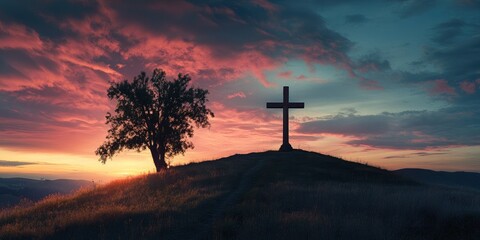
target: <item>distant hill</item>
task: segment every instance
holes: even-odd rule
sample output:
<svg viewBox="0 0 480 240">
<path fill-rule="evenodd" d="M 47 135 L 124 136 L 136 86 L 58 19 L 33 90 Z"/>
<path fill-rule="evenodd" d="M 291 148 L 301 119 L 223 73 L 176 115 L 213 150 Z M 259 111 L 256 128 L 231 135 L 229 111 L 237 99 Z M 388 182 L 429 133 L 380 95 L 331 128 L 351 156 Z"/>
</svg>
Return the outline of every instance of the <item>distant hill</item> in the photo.
<svg viewBox="0 0 480 240">
<path fill-rule="evenodd" d="M 163 173 L 151 174 L 115 181 L 107 185 L 65 196 L 50 197 L 32 206 L 12 208 L 0 212 L 0 239 L 254 239 L 394 239 L 480 239 L 480 193 L 473 191 L 439 187 L 421 184 L 389 171 L 317 153 L 298 150 L 286 153 L 271 151 L 259 153 L 239 154 L 217 160 L 175 167 Z"/>
<path fill-rule="evenodd" d="M 473 189 L 480 190 L 480 173 L 470 172 L 455 172 L 435 171 L 424 169 L 406 168 L 408 169 L 400 169 L 393 172 L 398 174 L 415 180 L 419 182 L 436 185 L 455 187 L 468 188 Z"/>
<path fill-rule="evenodd" d="M 0 208 L 2 208 L 14 205 L 18 203 L 23 199 L 27 199 L 31 201 L 37 201 L 51 194 L 67 194 L 84 187 L 92 187 L 93 183 L 89 181 L 81 180 L 58 179 L 56 180 L 38 180 L 23 178 L 0 178 Z"/>
</svg>

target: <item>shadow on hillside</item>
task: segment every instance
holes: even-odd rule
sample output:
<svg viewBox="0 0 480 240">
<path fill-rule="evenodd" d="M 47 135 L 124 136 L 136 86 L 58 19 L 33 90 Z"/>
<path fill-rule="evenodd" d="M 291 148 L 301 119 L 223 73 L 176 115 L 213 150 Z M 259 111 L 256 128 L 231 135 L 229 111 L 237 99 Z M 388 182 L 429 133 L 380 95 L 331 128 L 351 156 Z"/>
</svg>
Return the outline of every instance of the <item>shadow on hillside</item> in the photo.
<svg viewBox="0 0 480 240">
<path fill-rule="evenodd" d="M 216 161 L 206 162 L 173 168 L 167 174 L 153 174 L 117 181 L 103 187 L 70 196 L 47 199 L 31 207 L 15 209 L 0 212 L 0 239 L 249 239 L 399 239 L 480 239 L 480 193 L 422 185 L 388 171 L 316 153 L 297 151 L 286 153 L 270 152 L 236 155 Z M 249 178 L 248 187 L 239 188 L 245 177 Z M 229 204 L 224 204 L 232 193 L 236 196 Z M 256 172 L 250 170 L 260 165 Z M 217 211 L 222 204 L 226 207 Z"/>
</svg>

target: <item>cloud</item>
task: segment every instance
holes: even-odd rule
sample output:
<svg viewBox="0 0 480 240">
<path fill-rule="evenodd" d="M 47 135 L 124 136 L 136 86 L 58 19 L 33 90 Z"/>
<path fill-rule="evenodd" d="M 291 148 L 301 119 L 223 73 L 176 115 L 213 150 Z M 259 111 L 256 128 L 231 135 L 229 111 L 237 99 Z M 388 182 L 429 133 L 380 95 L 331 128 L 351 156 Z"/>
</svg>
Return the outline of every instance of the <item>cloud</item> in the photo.
<svg viewBox="0 0 480 240">
<path fill-rule="evenodd" d="M 387 132 L 389 128 L 388 116 L 381 115 L 363 116 L 357 116 L 353 115 L 347 116 L 342 115 L 338 115 L 328 120 L 322 120 L 314 121 L 303 123 L 298 131 L 300 132 L 317 133 L 324 133 L 353 135 L 374 134 L 381 134 Z"/>
<path fill-rule="evenodd" d="M 418 157 L 431 156 L 440 155 L 444 155 L 448 154 L 448 152 L 444 152 L 438 151 L 428 152 L 423 151 L 419 152 L 416 152 L 407 154 L 397 155 L 392 155 L 384 157 L 384 159 L 390 159 L 407 158 Z"/>
<path fill-rule="evenodd" d="M 463 33 L 463 29 L 466 25 L 466 24 L 463 20 L 459 19 L 452 19 L 448 21 L 441 23 L 434 27 L 434 31 L 435 31 L 432 41 L 438 44 L 445 45 L 451 44 L 455 42 L 453 41 Z"/>
<path fill-rule="evenodd" d="M 456 0 L 455 2 L 459 5 L 463 7 L 470 9 L 474 8 L 472 9 L 480 8 L 480 1 L 476 0 Z"/>
<path fill-rule="evenodd" d="M 205 86 L 213 86 L 249 75 L 254 77 L 266 87 L 273 86 L 265 72 L 277 69 L 289 59 L 299 59 L 312 64 L 329 64 L 349 72 L 352 78 L 357 78 L 363 82 L 362 77 L 356 73 L 355 65 L 347 55 L 353 44 L 340 34 L 328 28 L 323 18 L 308 5 L 293 5 L 289 2 L 279 2 L 274 4 L 267 1 L 240 2 L 230 1 L 211 2 L 207 4 L 195 1 L 177 1 L 167 4 L 151 2 L 141 2 L 127 1 L 115 4 L 102 1 L 50 1 L 37 8 L 28 5 L 23 11 L 20 3 L 4 4 L 4 14 L 0 19 L 2 29 L 10 29 L 6 36 L 16 39 L 18 47 L 35 47 L 36 52 L 29 51 L 25 54 L 36 60 L 42 56 L 53 61 L 59 68 L 68 69 L 78 66 L 107 74 L 107 80 L 115 80 L 124 76 L 138 75 L 139 68 L 149 71 L 153 68 L 160 66 L 173 75 L 179 72 L 187 72 L 196 77 Z M 17 72 L 17 80 L 22 79 L 21 74 L 27 77 L 31 75 L 44 76 L 50 73 L 43 70 L 44 61 L 36 61 L 42 71 L 28 74 L 24 66 L 12 66 L 8 61 L 3 68 L 12 73 Z M 27 41 L 21 40 L 30 38 L 39 43 L 29 45 Z M 5 44 L 12 45 L 13 41 L 8 40 Z M 22 15 L 11 14 L 24 11 Z"/>
<path fill-rule="evenodd" d="M 480 145 L 480 110 L 465 107 L 454 107 L 446 108 L 436 111 L 408 111 L 396 113 L 384 113 L 377 115 L 371 115 L 341 114 L 324 119 L 302 123 L 297 131 L 302 133 L 319 134 L 334 134 L 357 137 L 357 139 L 348 141 L 347 144 L 355 146 L 368 146 L 376 148 L 395 149 L 419 149 L 442 148 L 453 146 L 473 146 Z"/>
<path fill-rule="evenodd" d="M 281 72 L 276 75 L 281 78 L 290 79 L 292 76 L 293 72 L 291 71 L 283 71 L 285 72 Z"/>
<path fill-rule="evenodd" d="M 407 18 L 416 15 L 421 14 L 429 10 L 437 4 L 436 0 L 395 0 L 400 4 L 399 9 L 395 11 L 399 16 L 403 18 Z"/>
<path fill-rule="evenodd" d="M 480 51 L 480 37 L 478 33 L 480 30 L 480 25 L 477 23 L 470 23 L 460 19 L 455 18 L 439 24 L 433 28 L 433 32 L 434 36 L 432 42 L 438 45 L 433 45 L 427 48 L 426 51 L 425 59 L 440 68 L 444 70 L 444 74 L 447 74 L 449 78 L 457 76 L 456 77 L 455 81 L 460 78 L 474 80 L 479 74 L 476 67 L 476 63 L 480 61 L 479 53 Z"/>
<path fill-rule="evenodd" d="M 31 165 L 36 164 L 38 163 L 30 162 L 18 161 L 14 161 L 0 160 L 0 167 L 13 167 L 27 165 Z"/>
<path fill-rule="evenodd" d="M 433 82 L 434 84 L 432 88 L 430 89 L 431 93 L 436 94 L 455 95 L 457 94 L 454 88 L 450 86 L 449 86 L 447 81 L 442 79 L 438 79 L 440 80 L 434 80 Z"/>
<path fill-rule="evenodd" d="M 436 25 L 432 29 L 432 35 L 431 42 L 425 46 L 421 59 L 415 62 L 416 65 L 421 64 L 421 69 L 416 72 L 397 72 L 397 77 L 404 82 L 411 83 L 416 85 L 421 84 L 431 94 L 440 94 L 439 96 L 453 103 L 461 105 L 466 102 L 478 102 L 479 100 L 476 89 L 474 85 L 475 81 L 480 78 L 480 74 L 477 63 L 480 62 L 480 36 L 477 34 L 480 29 L 480 24 L 473 22 L 469 22 L 463 19 L 454 18 Z"/>
<path fill-rule="evenodd" d="M 22 25 L 18 24 L 11 24 L 7 25 L 1 22 L 0 23 L 0 49 L 25 49 L 30 50 L 41 49 L 43 44 L 39 37 L 38 33 Z"/>
<path fill-rule="evenodd" d="M 355 64 L 350 60 L 348 53 L 354 45 L 351 41 L 328 27 L 324 19 L 307 4 L 293 4 L 287 0 L 268 5 L 266 1 L 241 2 L 229 1 L 210 2 L 206 4 L 195 1 L 177 1 L 167 7 L 152 3 L 139 4 L 132 2 L 127 2 L 105 5 L 118 16 L 111 21 L 120 26 L 117 32 L 127 36 L 133 45 L 122 53 L 125 58 L 134 56 L 142 58 L 147 62 L 155 62 L 178 71 L 180 66 L 193 75 L 197 73 L 212 73 L 212 75 L 203 75 L 201 78 L 213 85 L 221 84 L 246 75 L 253 76 L 266 87 L 273 87 L 265 72 L 277 69 L 291 59 L 299 59 L 311 64 L 331 65 L 348 72 L 352 78 L 361 80 Z M 226 76 L 216 74 L 219 69 L 227 69 L 233 73 Z M 179 13 L 171 9 L 183 9 Z"/>
<path fill-rule="evenodd" d="M 476 92 L 477 84 L 473 81 L 474 82 L 464 81 L 460 83 L 460 86 L 463 91 L 469 94 L 474 94 Z"/>
<path fill-rule="evenodd" d="M 75 37 L 75 31 L 65 31 L 59 23 L 63 23 L 72 20 L 79 20 L 88 18 L 98 13 L 100 5 L 97 1 L 71 1 L 53 0 L 51 1 L 29 1 L 25 2 L 11 1 L 0 1 L 0 21 L 6 22 L 8 25 L 13 24 L 18 24 L 26 26 L 27 28 L 35 30 L 41 38 L 47 39 L 55 42 L 63 40 L 66 36 Z"/>
<path fill-rule="evenodd" d="M 355 62 L 355 67 L 358 71 L 363 73 L 374 72 L 384 71 L 391 70 L 390 62 L 388 60 L 382 59 L 382 58 L 378 52 L 373 52 L 375 53 L 368 54 L 363 56 Z"/>
<path fill-rule="evenodd" d="M 439 48 L 431 47 L 426 49 L 426 54 L 425 58 L 432 64 L 442 70 L 439 77 L 444 79 L 453 85 L 458 85 L 462 81 L 467 80 L 471 81 L 480 78 L 480 74 L 478 71 L 478 62 L 480 62 L 480 36 L 473 36 L 448 48 Z"/>
<path fill-rule="evenodd" d="M 364 4 L 357 1 L 243 1 L 176 1 L 172 2 L 134 1 L 111 2 L 107 1 L 63 1 L 55 0 L 39 2 L 0 1 L 0 85 L 1 107 L 0 146 L 68 151 L 72 149 L 95 149 L 87 143 L 93 139 L 101 139 L 105 131 L 103 123 L 105 112 L 112 107 L 105 94 L 110 82 L 131 78 L 143 70 L 149 72 L 157 66 L 167 71 L 169 78 L 179 72 L 191 74 L 195 85 L 209 89 L 226 91 L 218 94 L 223 100 L 250 96 L 240 101 L 225 101 L 234 110 L 251 108 L 260 98 L 248 90 L 237 88 L 233 90 L 221 87 L 233 82 L 251 79 L 257 82 L 248 82 L 253 88 L 264 89 L 275 86 L 270 73 L 278 73 L 290 61 L 300 61 L 314 69 L 320 65 L 332 66 L 347 78 L 359 80 L 353 84 L 334 82 L 328 84 L 316 76 L 315 72 L 295 76 L 287 71 L 280 74 L 293 80 L 306 80 L 323 84 L 307 86 L 302 93 L 313 101 L 321 99 L 326 103 L 340 102 L 346 103 L 359 97 L 353 85 L 357 84 L 366 89 L 383 89 L 375 74 L 391 71 L 390 62 L 376 52 L 353 60 L 349 55 L 355 47 L 355 43 L 331 27 L 317 10 L 320 5 L 332 7 L 344 4 Z M 453 87 L 457 93 L 472 93 L 471 84 L 458 85 L 464 81 L 471 83 L 480 78 L 474 70 L 477 65 L 473 64 L 477 59 L 475 37 L 468 40 L 459 37 L 447 48 L 435 45 L 426 49 L 427 54 L 424 60 L 446 71 L 441 74 L 431 74 L 417 81 L 446 80 L 445 85 Z M 421 12 L 422 1 L 401 2 L 412 12 Z M 364 22 L 368 19 L 362 14 L 347 16 L 350 21 Z M 236 125 L 232 127 L 251 129 L 252 127 Z M 383 120 L 380 116 L 376 121 L 380 127 Z M 455 69 L 458 65 L 463 71 L 459 74 Z M 381 2 L 373 0 L 368 4 Z M 474 98 L 475 92 L 468 95 Z M 68 140 L 74 136 L 77 140 Z"/>
<path fill-rule="evenodd" d="M 228 99 L 239 98 L 246 98 L 246 96 L 244 92 L 240 91 L 241 92 L 236 92 L 228 95 L 227 97 Z"/>
<path fill-rule="evenodd" d="M 74 97 L 79 93 L 71 94 L 67 91 L 61 88 L 51 87 L 40 89 L 29 88 L 20 91 L 10 92 L 0 92 L 1 103 L 0 108 L 0 146 L 10 149 L 25 151 L 48 152 L 63 152 L 87 154 L 92 153 L 96 146 L 101 140 L 105 131 L 104 121 L 103 117 L 107 109 L 99 103 L 106 102 L 106 97 L 99 99 L 93 98 L 88 101 L 83 101 L 89 96 L 82 96 Z"/>
</svg>

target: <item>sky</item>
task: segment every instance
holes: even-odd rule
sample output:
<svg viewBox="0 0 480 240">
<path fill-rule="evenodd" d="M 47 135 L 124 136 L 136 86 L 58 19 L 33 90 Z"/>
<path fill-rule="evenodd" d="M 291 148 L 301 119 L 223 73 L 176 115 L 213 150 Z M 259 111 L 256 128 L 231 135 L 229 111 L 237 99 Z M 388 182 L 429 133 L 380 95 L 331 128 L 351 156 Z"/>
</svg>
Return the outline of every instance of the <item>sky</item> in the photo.
<svg viewBox="0 0 480 240">
<path fill-rule="evenodd" d="M 278 149 L 282 140 L 282 111 L 278 109 L 265 109 L 265 102 L 282 101 L 282 86 L 290 86 L 290 101 L 305 102 L 305 109 L 291 109 L 290 114 L 290 142 L 293 147 L 327 154 L 388 169 L 415 168 L 455 171 L 480 171 L 480 0 L 307 0 L 183 1 L 32 0 L 20 1 L 0 0 L 0 177 L 60 178 L 89 179 L 100 182 L 155 171 L 149 152 L 124 151 L 102 165 L 93 152 L 105 141 L 108 127 L 105 123 L 105 114 L 114 110 L 115 103 L 107 98 L 106 92 L 111 83 L 133 78 L 144 70 L 149 76 L 155 68 L 164 69 L 171 80 L 180 72 L 192 76 L 192 86 L 208 89 L 208 106 L 215 114 L 210 128 L 195 130 L 194 148 L 169 160 L 172 165 L 209 160 L 236 154 Z"/>
</svg>

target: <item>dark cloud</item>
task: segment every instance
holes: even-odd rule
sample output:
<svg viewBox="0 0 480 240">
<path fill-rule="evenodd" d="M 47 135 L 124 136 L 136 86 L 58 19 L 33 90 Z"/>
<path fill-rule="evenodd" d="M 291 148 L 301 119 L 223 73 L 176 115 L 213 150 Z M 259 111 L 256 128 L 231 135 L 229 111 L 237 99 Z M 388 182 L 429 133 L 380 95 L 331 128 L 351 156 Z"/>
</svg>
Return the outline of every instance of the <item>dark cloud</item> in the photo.
<svg viewBox="0 0 480 240">
<path fill-rule="evenodd" d="M 417 152 L 408 154 L 396 155 L 392 155 L 384 157 L 384 159 L 391 159 L 404 158 L 421 157 L 427 156 L 444 155 L 449 153 L 447 152 L 438 151 L 432 152 L 427 152 L 423 151 L 421 152 Z"/>
<path fill-rule="evenodd" d="M 455 39 L 456 38 L 463 33 L 463 29 L 466 25 L 466 24 L 463 20 L 457 19 L 453 19 L 446 22 L 439 24 L 438 25 L 434 27 L 435 33 L 434 37 L 431 40 L 438 44 L 445 45 L 453 43 Z"/>
<path fill-rule="evenodd" d="M 180 39 L 201 44 L 211 45 L 215 44 L 219 46 L 217 56 L 228 54 L 233 50 L 243 48 L 244 44 L 262 41 L 269 32 L 265 32 L 261 25 L 267 22 L 268 18 L 266 10 L 252 3 L 229 1 L 207 2 L 197 2 L 177 1 L 166 3 L 145 1 L 140 4 L 135 1 L 124 1 L 120 3 L 111 3 L 109 7 L 115 11 L 121 17 L 117 20 L 123 23 L 134 24 L 147 30 L 152 33 L 165 36 L 172 39 Z"/>
<path fill-rule="evenodd" d="M 141 3 L 126 1 L 121 3 L 107 3 L 107 7 L 114 12 L 117 18 L 111 21 L 118 26 L 128 26 L 132 29 L 137 29 L 141 33 L 131 34 L 124 29 L 117 31 L 130 36 L 130 42 L 134 39 L 138 40 L 137 46 L 145 46 L 150 47 L 148 55 L 137 52 L 144 47 L 139 47 L 134 55 L 138 57 L 144 57 L 146 62 L 154 62 L 159 65 L 170 65 L 177 71 L 185 71 L 190 70 L 191 75 L 198 75 L 213 85 L 217 85 L 225 79 L 231 80 L 233 76 L 238 77 L 242 72 L 249 71 L 266 86 L 270 86 L 268 80 L 265 76 L 264 69 L 270 70 L 284 63 L 289 59 L 300 59 L 311 65 L 316 64 L 332 65 L 348 72 L 351 78 L 360 80 L 360 84 L 374 86 L 378 85 L 373 81 L 365 78 L 348 55 L 354 45 L 350 40 L 329 27 L 323 18 L 314 7 L 316 3 L 311 2 L 293 3 L 289 1 L 281 1 L 272 3 L 252 1 L 177 1 L 163 4 L 148 1 Z M 183 45 L 191 44 L 184 53 L 180 54 L 176 46 L 162 48 L 162 44 L 157 44 L 152 48 L 148 43 L 152 36 L 165 38 L 171 45 L 181 40 Z M 200 61 L 193 56 L 195 49 L 204 48 L 210 53 L 209 60 L 201 59 L 202 62 L 213 62 L 208 66 L 199 67 L 195 62 Z M 229 69 L 221 64 L 229 61 L 234 63 L 237 69 Z M 125 46 L 120 38 L 114 38 L 119 41 L 122 48 Z M 232 62 L 232 58 L 239 59 L 239 62 Z M 172 64 L 173 56 L 178 64 Z M 195 65 L 195 69 L 191 69 L 188 65 Z M 128 54 L 132 49 L 124 49 Z M 386 62 L 379 63 L 384 67 Z"/>
<path fill-rule="evenodd" d="M 363 15 L 361 14 L 352 14 L 354 15 L 349 15 L 345 16 L 345 23 L 350 24 L 355 24 L 355 25 L 364 23 L 369 21 L 370 20 Z"/>
<path fill-rule="evenodd" d="M 382 134 L 388 131 L 390 127 L 389 124 L 388 117 L 383 115 L 369 116 L 362 116 L 350 115 L 346 116 L 342 114 L 327 120 L 321 120 L 303 123 L 298 131 L 305 133 L 323 133 L 342 134 L 349 133 L 346 135 Z"/>
<path fill-rule="evenodd" d="M 424 13 L 432 8 L 437 4 L 435 0 L 396 0 L 399 4 L 399 8 L 395 11 L 400 17 L 405 18 Z"/>
<path fill-rule="evenodd" d="M 397 72 L 397 77 L 403 81 L 416 84 L 421 83 L 426 84 L 423 86 L 429 93 L 441 93 L 445 91 L 434 91 L 439 87 L 438 83 L 442 83 L 443 89 L 450 88 L 449 92 L 457 94 L 448 94 L 443 96 L 445 100 L 460 106 L 465 103 L 469 103 L 473 102 L 480 103 L 480 95 L 478 90 L 480 86 L 477 85 L 480 74 L 478 70 L 478 64 L 480 61 L 480 25 L 478 22 L 470 22 L 460 19 L 454 18 L 436 25 L 432 29 L 432 38 L 430 43 L 425 46 L 421 59 L 411 64 L 418 66 L 418 72 Z M 436 69 L 428 71 L 424 69 Z"/>
<path fill-rule="evenodd" d="M 0 66 L 4 65 L 5 66 L 9 66 L 13 74 L 14 73 L 19 73 L 19 71 L 10 65 L 21 66 L 22 69 L 37 70 L 44 68 L 50 71 L 54 72 L 58 72 L 59 68 L 58 64 L 48 58 L 48 57 L 36 54 L 32 55 L 32 53 L 25 50 L 19 49 L 0 49 Z M 6 71 L 1 71 L 0 75 L 10 73 L 8 70 Z"/>
<path fill-rule="evenodd" d="M 320 11 L 324 7 L 346 4 L 377 4 L 384 1 L 327 0 L 311 1 L 203 1 L 130 1 L 115 2 L 107 1 L 33 1 L 0 1 L 0 28 L 0 38 L 10 34 L 16 41 L 0 49 L 0 70 L 1 84 L 19 83 L 14 90 L 4 87 L 0 93 L 2 123 L 0 127 L 0 145 L 15 144 L 30 144 L 28 139 L 10 140 L 7 134 L 16 131 L 32 137 L 34 144 L 47 148 L 53 142 L 68 129 L 90 129 L 102 126 L 105 109 L 105 91 L 107 81 L 120 78 L 130 79 L 141 70 L 157 67 L 169 67 L 169 75 L 176 71 L 189 72 L 198 83 L 216 87 L 250 74 L 257 78 L 265 77 L 265 71 L 274 71 L 287 61 L 299 59 L 312 66 L 318 64 L 334 66 L 347 72 L 349 77 L 360 79 L 362 83 L 374 88 L 376 84 L 362 75 L 391 70 L 390 62 L 377 53 L 351 60 L 349 54 L 355 44 L 327 24 Z M 307 132 L 329 131 L 333 133 L 369 137 L 350 143 L 380 146 L 414 147 L 442 146 L 452 144 L 452 139 L 470 145 L 466 139 L 439 133 L 440 129 L 435 130 L 404 125 L 410 121 L 428 116 L 428 111 L 370 116 L 345 115 L 323 121 L 305 123 L 300 130 Z M 463 86 L 471 88 L 471 83 L 479 79 L 478 65 L 480 53 L 477 28 L 463 20 L 452 21 L 435 26 L 431 46 L 426 47 L 423 63 L 435 65 L 442 72 L 400 73 L 401 77 L 417 83 L 441 79 L 458 89 L 460 81 L 470 81 Z M 353 84 L 335 81 L 315 86 L 300 86 L 302 97 L 325 104 L 350 102 L 361 98 Z M 392 6 L 402 6 L 398 12 L 404 18 L 427 11 L 436 1 L 415 0 L 395 1 L 388 2 L 385 9 L 390 12 Z M 238 99 L 250 107 L 265 101 L 265 96 L 251 96 L 247 91 L 246 98 Z M 416 132 L 424 132 L 428 135 L 444 137 L 428 143 L 413 142 L 419 139 Z M 369 20 L 363 15 L 355 14 L 344 17 L 347 23 L 364 23 Z M 32 47 L 27 40 L 39 36 L 36 46 Z M 403 127 L 422 131 L 410 130 L 395 137 Z M 473 91 L 469 97 L 478 99 L 478 93 Z M 474 114 L 464 118 L 478 120 L 478 116 Z M 230 107 L 240 107 L 236 101 Z M 254 89 L 262 86 L 250 84 Z"/>
<path fill-rule="evenodd" d="M 390 62 L 389 61 L 382 58 L 378 52 L 377 52 L 366 55 L 363 56 L 355 62 L 355 67 L 358 71 L 363 72 L 375 72 L 382 71 L 391 70 Z"/>
<path fill-rule="evenodd" d="M 37 164 L 38 163 L 31 162 L 15 161 L 0 160 L 0 167 L 13 167 L 27 165 Z"/>
<path fill-rule="evenodd" d="M 128 1 L 120 3 L 112 3 L 110 7 L 123 17 L 117 20 L 127 23 L 136 24 L 154 33 L 177 39 L 181 39 L 212 47 L 216 57 L 225 57 L 236 54 L 240 51 L 248 50 L 253 48 L 274 57 L 288 52 L 296 54 L 309 54 L 305 51 L 304 46 L 313 45 L 332 53 L 325 56 L 340 55 L 335 58 L 342 61 L 342 55 L 352 47 L 350 41 L 327 27 L 322 17 L 310 8 L 285 2 L 277 4 L 279 10 L 273 11 L 263 8 L 254 2 L 222 1 L 213 1 L 209 2 L 199 1 L 184 2 L 178 1 L 164 5 L 154 3 L 140 4 Z M 258 43 L 267 42 L 273 43 L 268 48 Z M 314 58 L 320 57 L 318 53 Z"/>
<path fill-rule="evenodd" d="M 300 59 L 311 64 L 326 64 L 350 71 L 356 67 L 347 55 L 353 45 L 351 41 L 328 27 L 324 19 L 311 6 L 294 4 L 290 2 L 272 3 L 251 1 L 124 1 L 120 2 L 98 1 L 0 1 L 0 38 L 5 39 L 0 47 L 0 65 L 2 81 L 0 85 L 1 107 L 0 146 L 25 149 L 40 149 L 56 151 L 76 151 L 87 148 L 85 142 L 92 142 L 92 137 L 99 129 L 103 131 L 103 117 L 108 105 L 105 95 L 108 80 L 129 79 L 143 70 L 148 70 L 154 67 L 167 67 L 172 76 L 177 71 L 192 73 L 194 80 L 210 87 L 250 74 L 259 79 L 265 76 L 264 70 L 273 70 L 289 59 Z M 30 42 L 36 41 L 34 47 Z"/>
<path fill-rule="evenodd" d="M 455 0 L 455 2 L 459 5 L 468 9 L 472 9 L 476 10 L 480 9 L 480 1 L 478 0 Z"/>
<path fill-rule="evenodd" d="M 378 115 L 371 115 L 361 116 L 352 114 L 346 115 L 342 114 L 324 120 L 320 120 L 303 123 L 298 131 L 302 133 L 322 134 L 323 133 L 338 134 L 348 136 L 354 136 L 359 139 L 350 141 L 347 144 L 356 145 L 364 145 L 377 148 L 408 149 L 423 149 L 454 146 L 473 146 L 480 145 L 480 110 L 476 109 L 474 105 L 470 107 L 452 107 L 443 109 L 436 111 L 408 111 L 396 113 L 385 113 Z"/>
<path fill-rule="evenodd" d="M 426 49 L 425 57 L 428 61 L 443 71 L 439 77 L 443 78 L 453 83 L 457 83 L 462 80 L 475 80 L 480 78 L 480 72 L 478 72 L 478 64 L 480 61 L 480 35 L 473 36 L 469 39 L 448 48 L 441 48 L 431 47 Z"/>
<path fill-rule="evenodd" d="M 19 71 L 15 68 L 10 65 L 8 60 L 7 60 L 2 56 L 6 56 L 2 54 L 1 53 L 3 51 L 0 51 L 0 75 L 2 77 L 11 77 L 26 78 L 26 76 L 24 75 Z"/>
<path fill-rule="evenodd" d="M 61 41 L 67 35 L 74 32 L 61 27 L 61 24 L 71 19 L 82 19 L 97 14 L 98 12 L 99 5 L 97 1 L 88 0 L 84 1 L 68 1 L 58 0 L 42 1 L 29 0 L 25 1 L 0 1 L 0 20 L 9 23 L 20 23 L 38 32 L 42 38 L 47 38 L 53 40 Z"/>
<path fill-rule="evenodd" d="M 310 63 L 329 64 L 349 72 L 350 76 L 373 86 L 373 81 L 363 78 L 348 55 L 353 46 L 351 41 L 330 28 L 314 6 L 336 4 L 331 1 L 293 3 L 289 1 L 280 1 L 271 3 L 263 1 L 179 1 L 170 2 L 162 1 L 124 1 L 120 2 L 82 1 L 55 1 L 44 2 L 34 1 L 23 8 L 23 4 L 15 2 L 1 2 L 0 21 L 25 25 L 29 30 L 33 30 L 46 42 L 44 51 L 60 54 L 71 54 L 73 49 L 85 46 L 85 52 L 76 51 L 73 59 L 76 64 L 83 62 L 107 65 L 114 69 L 117 64 L 124 65 L 128 62 L 127 68 L 117 70 L 127 75 L 138 74 L 129 69 L 136 64 L 148 70 L 152 68 L 152 63 L 161 66 L 169 65 L 176 71 L 192 71 L 187 65 L 195 65 L 194 73 L 214 85 L 222 79 L 240 75 L 242 71 L 249 70 L 267 86 L 269 81 L 264 77 L 263 70 L 277 66 L 292 58 L 301 59 Z M 221 66 L 217 70 L 218 61 L 227 62 L 240 54 L 250 55 L 250 58 L 259 59 L 255 65 L 250 59 L 236 64 L 248 69 L 241 69 L 233 74 L 225 73 L 225 67 Z M 201 56 L 218 60 L 212 62 L 212 66 L 198 66 L 197 59 L 190 55 L 194 48 L 207 47 L 208 56 Z M 161 43 L 153 44 L 158 36 L 165 38 L 167 42 L 183 41 L 192 46 L 181 46 L 187 49 L 177 50 L 177 46 L 165 46 Z M 351 15 L 352 20 L 366 20 L 362 15 Z M 143 58 L 132 64 L 131 57 Z M 68 61 L 72 60 L 71 56 L 66 56 Z M 176 63 L 172 63 L 171 58 L 175 58 Z M 207 71 L 213 75 L 204 75 Z M 255 67 L 244 67 L 249 64 Z M 231 72 L 236 70 L 226 69 Z"/>
</svg>

